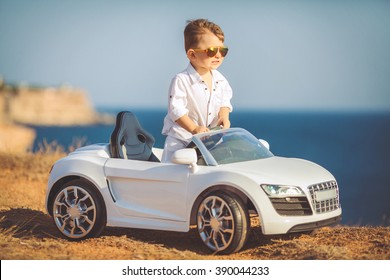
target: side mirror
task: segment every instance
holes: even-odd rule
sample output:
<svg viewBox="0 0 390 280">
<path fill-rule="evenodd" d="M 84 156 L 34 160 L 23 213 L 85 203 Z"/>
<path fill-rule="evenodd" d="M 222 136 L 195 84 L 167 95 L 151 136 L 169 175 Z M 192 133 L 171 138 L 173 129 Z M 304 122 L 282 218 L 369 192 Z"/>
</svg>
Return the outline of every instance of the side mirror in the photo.
<svg viewBox="0 0 390 280">
<path fill-rule="evenodd" d="M 182 164 L 187 165 L 191 168 L 193 173 L 194 173 L 198 170 L 197 161 L 197 156 L 196 151 L 192 148 L 184 148 L 186 149 L 181 149 L 174 152 L 171 159 L 171 162 L 178 164 Z"/>
<path fill-rule="evenodd" d="M 266 140 L 260 139 L 259 138 L 259 142 L 269 150 L 270 150 L 270 145 Z"/>
</svg>

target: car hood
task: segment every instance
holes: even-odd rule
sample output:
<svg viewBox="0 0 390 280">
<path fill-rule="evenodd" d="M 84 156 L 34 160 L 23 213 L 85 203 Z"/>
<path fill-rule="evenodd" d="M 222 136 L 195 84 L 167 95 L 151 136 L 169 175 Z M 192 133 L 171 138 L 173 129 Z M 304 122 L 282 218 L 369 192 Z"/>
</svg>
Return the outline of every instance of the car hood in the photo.
<svg viewBox="0 0 390 280">
<path fill-rule="evenodd" d="M 332 174 L 324 168 L 312 162 L 306 160 L 294 158 L 287 158 L 274 156 L 269 158 L 257 160 L 235 163 L 224 165 L 224 168 L 234 172 L 238 172 L 252 178 L 260 184 L 264 183 L 271 184 L 279 184 L 299 186 L 306 186 L 317 183 L 333 180 L 335 180 Z"/>
</svg>

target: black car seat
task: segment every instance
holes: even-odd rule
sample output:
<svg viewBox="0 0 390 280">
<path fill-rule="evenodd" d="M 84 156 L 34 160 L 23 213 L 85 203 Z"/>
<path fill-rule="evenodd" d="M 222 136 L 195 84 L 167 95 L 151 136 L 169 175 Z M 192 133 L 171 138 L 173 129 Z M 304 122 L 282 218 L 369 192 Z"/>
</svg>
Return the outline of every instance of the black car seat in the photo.
<svg viewBox="0 0 390 280">
<path fill-rule="evenodd" d="M 126 111 L 122 111 L 117 114 L 115 127 L 110 138 L 110 144 L 111 156 L 114 158 L 118 158 L 138 160 L 159 162 L 159 159 L 153 154 L 152 150 L 155 140 L 152 135 L 142 128 L 136 117 L 132 112 Z"/>
</svg>

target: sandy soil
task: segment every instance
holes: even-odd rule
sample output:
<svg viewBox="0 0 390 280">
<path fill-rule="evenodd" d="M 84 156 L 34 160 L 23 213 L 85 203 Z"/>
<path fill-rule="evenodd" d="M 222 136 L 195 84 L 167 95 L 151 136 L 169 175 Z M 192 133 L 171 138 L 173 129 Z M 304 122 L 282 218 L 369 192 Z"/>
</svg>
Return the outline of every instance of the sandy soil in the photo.
<svg viewBox="0 0 390 280">
<path fill-rule="evenodd" d="M 390 260 L 390 227 L 346 227 L 342 226 L 322 228 L 310 234 L 297 234 L 281 236 L 263 236 L 256 217 L 251 217 L 252 227 L 247 244 L 240 252 L 230 255 L 213 255 L 202 245 L 195 228 L 186 233 L 133 229 L 107 228 L 100 237 L 79 242 L 74 242 L 63 239 L 56 229 L 50 217 L 45 212 L 44 207 L 45 189 L 49 169 L 53 162 L 64 155 L 62 151 L 49 147 L 35 154 L 13 155 L 0 153 L 0 256 L 1 260 L 14 259 L 18 260 L 23 259 L 124 259 L 128 260 L 149 259 L 157 260 L 178 259 L 190 260 L 195 259 L 267 259 L 271 260 L 280 259 L 309 259 L 340 260 L 344 259 L 353 260 L 367 259 L 372 260 Z"/>
</svg>

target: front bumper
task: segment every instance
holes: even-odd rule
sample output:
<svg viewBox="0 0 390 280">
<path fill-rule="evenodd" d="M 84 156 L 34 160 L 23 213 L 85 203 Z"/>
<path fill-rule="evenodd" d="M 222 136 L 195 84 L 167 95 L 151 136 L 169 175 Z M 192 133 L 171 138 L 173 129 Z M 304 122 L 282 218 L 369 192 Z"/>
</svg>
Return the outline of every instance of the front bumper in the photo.
<svg viewBox="0 0 390 280">
<path fill-rule="evenodd" d="M 342 217 L 340 214 L 339 216 L 320 221 L 314 222 L 305 223 L 296 225 L 289 229 L 287 233 L 293 233 L 300 232 L 311 231 L 318 228 L 335 225 L 341 222 L 342 218 Z"/>
</svg>

